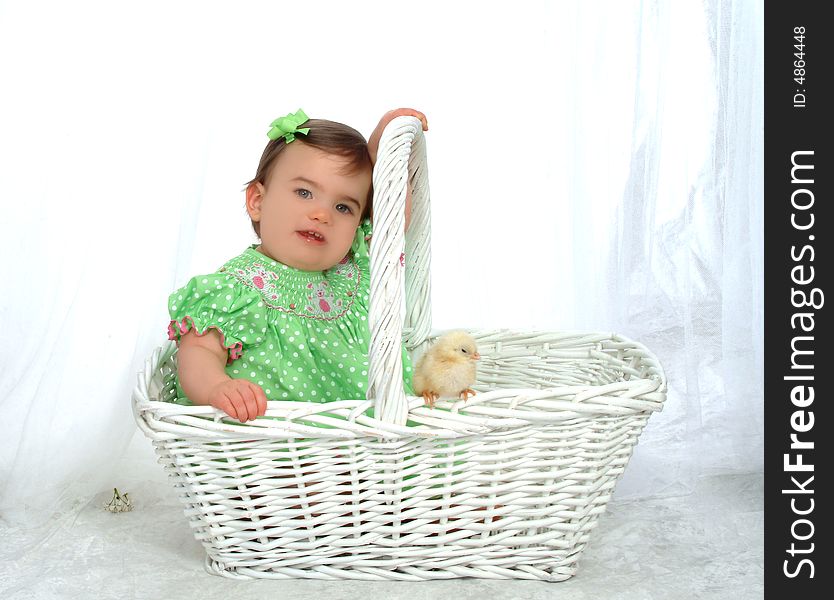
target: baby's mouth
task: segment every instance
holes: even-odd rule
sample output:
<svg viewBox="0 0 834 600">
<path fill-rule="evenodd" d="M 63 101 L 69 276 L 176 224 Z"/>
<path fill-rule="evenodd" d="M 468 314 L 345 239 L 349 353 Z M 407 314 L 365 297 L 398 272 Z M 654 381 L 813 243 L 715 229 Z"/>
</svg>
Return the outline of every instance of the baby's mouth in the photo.
<svg viewBox="0 0 834 600">
<path fill-rule="evenodd" d="M 325 239 L 323 235 L 315 231 L 297 231 L 298 235 L 308 242 L 313 243 L 324 243 Z"/>
</svg>

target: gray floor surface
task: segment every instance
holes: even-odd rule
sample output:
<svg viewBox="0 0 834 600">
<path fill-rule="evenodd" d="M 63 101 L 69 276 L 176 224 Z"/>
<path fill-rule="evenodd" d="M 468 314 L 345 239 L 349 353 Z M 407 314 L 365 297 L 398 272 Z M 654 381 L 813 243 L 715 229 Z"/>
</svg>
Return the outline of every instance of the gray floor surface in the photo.
<svg viewBox="0 0 834 600">
<path fill-rule="evenodd" d="M 175 599 L 224 600 L 270 598 L 364 600 L 414 600 L 446 598 L 451 600 L 558 599 L 583 600 L 704 599 L 743 600 L 763 597 L 763 478 L 760 473 L 703 477 L 690 495 L 623 502 L 615 494 L 581 558 L 577 575 L 565 582 L 547 583 L 534 581 L 465 579 L 421 582 L 380 582 L 281 580 L 234 581 L 205 573 L 202 548 L 194 539 L 172 487 L 164 479 L 161 467 L 144 462 L 129 490 L 136 506 L 132 512 L 113 514 L 102 510 L 103 494 L 73 514 L 53 521 L 49 528 L 34 531 L 0 525 L 0 598 L 4 600 L 87 599 Z"/>
</svg>

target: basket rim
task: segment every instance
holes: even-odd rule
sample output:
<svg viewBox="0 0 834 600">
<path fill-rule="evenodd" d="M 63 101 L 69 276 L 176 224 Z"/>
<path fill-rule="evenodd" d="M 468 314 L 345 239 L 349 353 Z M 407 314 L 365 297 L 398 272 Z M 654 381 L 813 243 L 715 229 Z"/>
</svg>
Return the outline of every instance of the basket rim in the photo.
<svg viewBox="0 0 834 600">
<path fill-rule="evenodd" d="M 179 439 L 185 437 L 220 439 L 273 439 L 296 438 L 351 439 L 372 437 L 390 439 L 434 438 L 447 439 L 481 435 L 497 429 L 511 429 L 528 426 L 557 425 L 571 426 L 580 421 L 602 418 L 644 418 L 653 412 L 661 410 L 666 396 L 666 378 L 660 363 L 644 345 L 617 334 L 576 331 L 546 332 L 496 329 L 492 330 L 470 330 L 473 336 L 485 342 L 504 344 L 517 338 L 561 346 L 580 340 L 585 349 L 578 351 L 555 349 L 547 351 L 554 356 L 563 353 L 569 357 L 585 353 L 589 360 L 617 362 L 621 368 L 627 367 L 623 359 L 639 360 L 648 375 L 600 385 L 562 385 L 545 388 L 499 388 L 482 392 L 466 400 L 440 399 L 433 410 L 425 406 L 422 397 L 407 396 L 408 417 L 413 425 L 399 425 L 379 420 L 367 414 L 373 406 L 374 399 L 360 399 L 323 403 L 268 400 L 266 416 L 242 425 L 213 407 L 175 404 L 150 397 L 152 381 L 161 377 L 161 367 L 176 354 L 176 344 L 169 341 L 155 350 L 140 373 L 132 398 L 133 411 L 137 423 L 147 436 L 156 439 Z M 444 332 L 432 332 L 431 340 Z M 620 358 L 612 356 L 613 351 L 624 356 Z"/>
</svg>

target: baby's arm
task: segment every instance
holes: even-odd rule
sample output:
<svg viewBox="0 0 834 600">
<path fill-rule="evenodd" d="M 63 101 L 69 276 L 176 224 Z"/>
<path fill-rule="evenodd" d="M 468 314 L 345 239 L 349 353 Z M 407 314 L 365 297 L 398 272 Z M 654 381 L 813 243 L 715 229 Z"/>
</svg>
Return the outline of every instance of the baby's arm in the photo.
<svg viewBox="0 0 834 600">
<path fill-rule="evenodd" d="M 378 148 L 382 133 L 386 126 L 395 118 L 401 116 L 412 116 L 420 119 L 424 131 L 428 131 L 428 126 L 426 117 L 422 112 L 408 108 L 399 108 L 387 112 L 383 116 L 370 137 L 368 143 L 368 147 L 373 165 L 376 163 Z M 407 232 L 410 223 L 412 204 L 412 192 L 410 183 L 407 188 L 405 211 L 405 224 L 404 228 Z"/>
<path fill-rule="evenodd" d="M 201 337 L 191 330 L 180 339 L 177 357 L 179 381 L 187 397 L 197 405 L 210 405 L 223 411 L 239 421 L 244 422 L 265 414 L 267 400 L 263 389 L 255 383 L 242 379 L 232 379 L 224 371 L 227 360 L 227 351 L 223 346 L 220 334 L 215 329 L 210 329 Z"/>
</svg>

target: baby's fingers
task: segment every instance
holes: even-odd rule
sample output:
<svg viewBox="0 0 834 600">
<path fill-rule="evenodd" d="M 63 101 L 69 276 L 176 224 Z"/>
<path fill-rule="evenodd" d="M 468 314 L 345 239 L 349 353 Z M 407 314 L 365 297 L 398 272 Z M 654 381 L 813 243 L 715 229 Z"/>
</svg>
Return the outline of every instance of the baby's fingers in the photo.
<svg viewBox="0 0 834 600">
<path fill-rule="evenodd" d="M 212 405 L 214 406 L 236 420 L 242 420 L 239 418 L 234 404 L 231 400 L 228 395 L 224 395 L 220 401 Z"/>
<path fill-rule="evenodd" d="M 257 399 L 253 387 L 259 387 L 254 384 L 248 383 L 250 384 L 242 387 L 238 390 L 245 406 L 245 410 L 247 414 L 247 420 L 254 420 L 260 413 Z"/>
<path fill-rule="evenodd" d="M 258 385 L 250 382 L 250 387 L 254 395 L 257 409 L 257 415 L 260 416 L 266 415 L 265 414 L 267 406 L 267 398 L 263 389 Z"/>
<path fill-rule="evenodd" d="M 428 131 L 428 124 L 426 116 L 422 112 L 412 109 L 407 109 L 412 112 L 411 116 L 418 118 L 421 122 L 423 131 Z"/>
<path fill-rule="evenodd" d="M 230 391 L 229 394 L 230 399 L 235 408 L 239 421 L 245 422 L 251 418 L 254 418 L 254 415 L 250 416 L 249 412 L 248 403 L 245 395 L 249 390 L 245 387 L 239 387 Z"/>
<path fill-rule="evenodd" d="M 412 116 L 418 118 L 421 122 L 423 131 L 428 131 L 428 124 L 426 116 L 422 112 L 412 109 L 402 109 L 407 111 L 408 116 Z"/>
<path fill-rule="evenodd" d="M 399 116 L 411 116 L 417 118 L 421 121 L 423 131 L 428 131 L 428 125 L 426 116 L 421 112 L 417 110 L 410 108 L 400 108 L 389 112 L 388 114 L 392 115 L 389 120 Z"/>
</svg>

